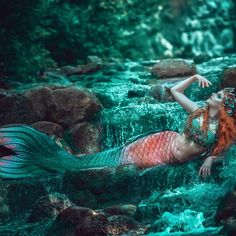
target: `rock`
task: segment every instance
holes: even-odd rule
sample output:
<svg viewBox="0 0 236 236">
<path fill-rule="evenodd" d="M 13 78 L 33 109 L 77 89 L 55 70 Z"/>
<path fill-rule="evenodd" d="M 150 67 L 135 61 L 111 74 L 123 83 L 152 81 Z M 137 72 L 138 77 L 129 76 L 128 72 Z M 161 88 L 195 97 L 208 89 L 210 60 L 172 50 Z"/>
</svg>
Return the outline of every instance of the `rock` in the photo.
<svg viewBox="0 0 236 236">
<path fill-rule="evenodd" d="M 20 94 L 1 93 L 0 96 L 0 125 L 13 124 L 19 123 L 24 124 L 30 124 L 36 121 L 37 119 L 34 112 L 32 112 L 32 105 L 30 101 L 26 97 L 21 94 Z"/>
<path fill-rule="evenodd" d="M 33 111 L 36 115 L 37 119 L 37 121 L 43 120 L 47 120 L 47 100 L 51 95 L 51 89 L 47 87 L 39 87 L 41 88 L 32 89 L 25 92 L 25 97 L 27 97 L 32 105 Z"/>
<path fill-rule="evenodd" d="M 166 78 L 182 76 L 189 76 L 197 73 L 196 68 L 194 64 L 182 59 L 164 59 L 166 60 L 162 60 L 154 65 L 152 69 L 152 75 L 158 78 Z"/>
<path fill-rule="evenodd" d="M 40 197 L 36 202 L 28 218 L 28 222 L 34 222 L 44 220 L 50 218 L 56 218 L 58 214 L 67 208 L 73 206 L 73 203 L 64 195 L 56 193 L 52 194 Z"/>
<path fill-rule="evenodd" d="M 61 212 L 58 216 L 54 224 L 48 234 L 48 236 L 51 235 L 66 236 L 71 235 L 76 236 L 105 235 L 118 235 L 129 232 L 131 230 L 137 230 L 141 228 L 138 222 L 131 218 L 127 216 L 118 215 L 112 216 L 107 215 L 102 211 L 95 211 L 89 208 L 82 207 L 76 206 L 68 208 Z"/>
<path fill-rule="evenodd" d="M 88 56 L 88 60 L 87 58 L 88 63 L 84 65 L 78 65 L 74 67 L 75 66 L 65 66 L 61 68 L 62 73 L 68 76 L 75 75 L 79 75 L 93 73 L 99 70 L 103 67 L 103 63 L 102 59 L 96 56 Z"/>
<path fill-rule="evenodd" d="M 73 207 L 68 208 L 61 212 L 58 216 L 54 224 L 50 230 L 49 229 L 48 235 L 69 236 L 69 235 L 74 236 L 78 236 L 103 235 L 107 235 L 106 224 L 107 226 L 108 221 L 105 215 L 101 213 L 98 213 L 89 208 L 81 207 L 77 206 L 73 206 Z"/>
<path fill-rule="evenodd" d="M 232 87 L 236 88 L 236 67 L 231 67 L 233 68 L 229 68 L 225 70 L 224 71 L 221 76 L 221 79 L 220 86 L 222 89 L 226 87 Z"/>
<path fill-rule="evenodd" d="M 216 212 L 215 221 L 218 223 L 222 222 L 226 222 L 229 218 L 233 217 L 236 218 L 235 211 L 236 213 L 236 191 L 229 193 L 223 198 L 219 204 Z"/>
<path fill-rule="evenodd" d="M 130 204 L 127 204 L 123 205 L 115 205 L 105 208 L 104 211 L 105 212 L 111 215 L 126 215 L 132 217 L 135 215 L 137 208 L 135 205 Z"/>
<path fill-rule="evenodd" d="M 74 151 L 74 152 L 78 152 L 87 154 L 91 154 L 96 153 L 100 151 L 100 133 L 98 128 L 94 125 L 90 123 L 86 122 L 82 122 L 74 125 L 67 130 L 65 136 L 67 141 Z"/>
<path fill-rule="evenodd" d="M 56 89 L 52 91 L 49 97 L 46 101 L 47 101 L 48 115 L 48 120 L 55 123 L 59 124 L 63 127 L 69 127 L 73 125 L 82 121 L 90 120 L 100 109 L 101 105 L 97 98 L 87 90 L 83 89 L 71 88 L 62 88 L 60 89 Z"/>
<path fill-rule="evenodd" d="M 112 216 L 108 217 L 109 224 L 108 222 L 106 229 L 107 227 L 107 233 L 113 235 L 118 235 L 127 233 L 132 230 L 137 230 L 141 227 L 139 223 L 133 219 L 127 216 L 124 216 L 118 215 L 116 216 Z"/>
<path fill-rule="evenodd" d="M 160 84 L 158 85 L 156 85 L 152 86 L 149 92 L 149 94 L 150 96 L 155 98 L 157 101 L 164 102 L 173 102 L 174 100 L 171 94 L 170 89 L 170 88 L 164 85 Z"/>
<path fill-rule="evenodd" d="M 63 131 L 64 131 L 62 126 L 59 125 L 52 122 L 46 121 L 41 121 L 31 124 L 32 127 L 42 132 L 48 134 L 46 135 L 53 136 L 62 137 L 63 135 Z"/>
</svg>

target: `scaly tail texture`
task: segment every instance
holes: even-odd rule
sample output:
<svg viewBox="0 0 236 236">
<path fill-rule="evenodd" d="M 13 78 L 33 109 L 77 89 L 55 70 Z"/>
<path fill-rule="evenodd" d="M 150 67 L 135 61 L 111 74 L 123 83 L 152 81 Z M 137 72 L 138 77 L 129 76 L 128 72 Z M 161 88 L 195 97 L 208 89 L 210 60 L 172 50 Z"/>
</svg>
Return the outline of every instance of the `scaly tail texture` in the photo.
<svg viewBox="0 0 236 236">
<path fill-rule="evenodd" d="M 113 167 L 130 164 L 134 164 L 142 168 L 172 163 L 174 162 L 172 152 L 172 148 L 176 135 L 176 133 L 172 131 L 167 131 L 152 133 L 146 136 L 141 135 L 135 140 L 125 146 L 115 148 L 99 153 L 91 155 L 85 155 L 80 157 L 76 157 L 68 153 L 45 134 L 38 131 L 28 126 L 22 125 L 15 125 L 17 126 L 5 127 L 0 128 L 0 146 L 10 150 L 7 155 L 0 157 L 0 177 L 7 178 L 19 178 L 30 177 L 58 172 L 64 173 L 63 172 L 96 167 Z"/>
<path fill-rule="evenodd" d="M 71 171 L 86 168 L 109 166 L 118 166 L 120 163 L 121 152 L 122 148 L 115 148 L 96 155 L 87 155 L 79 157 L 76 157 L 68 153 L 45 134 L 25 125 L 16 125 L 0 128 L 0 146 L 10 151 L 4 150 L 4 153 L 8 153 L 8 154 L 0 158 L 0 177 L 7 178 L 21 178 L 42 175 L 50 173 Z"/>
<path fill-rule="evenodd" d="M 140 138 L 124 147 L 122 152 L 122 156 L 123 155 L 121 164 L 133 163 L 141 168 L 145 168 L 160 165 L 165 165 L 180 162 L 174 157 L 173 152 L 174 144 L 177 133 L 173 131 L 160 131 L 158 132 L 149 134 L 149 135 Z"/>
</svg>

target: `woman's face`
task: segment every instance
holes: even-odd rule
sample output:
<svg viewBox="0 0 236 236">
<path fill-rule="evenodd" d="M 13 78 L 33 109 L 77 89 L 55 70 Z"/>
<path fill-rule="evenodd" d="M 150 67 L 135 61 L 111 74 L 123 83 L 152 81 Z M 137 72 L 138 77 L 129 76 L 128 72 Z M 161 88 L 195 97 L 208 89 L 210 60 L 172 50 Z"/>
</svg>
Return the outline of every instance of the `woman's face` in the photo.
<svg viewBox="0 0 236 236">
<path fill-rule="evenodd" d="M 212 93 L 211 97 L 209 97 L 206 101 L 209 105 L 210 106 L 217 108 L 219 108 L 222 102 L 224 95 L 224 94 L 223 90 L 220 90 L 220 91 L 216 93 Z"/>
</svg>

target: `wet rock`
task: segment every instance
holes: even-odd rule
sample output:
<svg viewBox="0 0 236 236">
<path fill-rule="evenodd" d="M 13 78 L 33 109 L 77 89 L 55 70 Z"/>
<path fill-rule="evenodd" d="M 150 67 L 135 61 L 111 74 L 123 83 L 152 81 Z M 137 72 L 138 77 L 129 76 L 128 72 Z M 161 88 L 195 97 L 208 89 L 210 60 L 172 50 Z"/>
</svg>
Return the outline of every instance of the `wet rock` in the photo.
<svg viewBox="0 0 236 236">
<path fill-rule="evenodd" d="M 235 215 L 236 209 L 236 191 L 229 193 L 228 193 L 221 201 L 218 206 L 217 213 L 216 211 L 215 221 L 218 223 L 223 222 L 227 222 L 228 219 L 232 217 L 235 218 L 236 218 L 236 213 Z"/>
<path fill-rule="evenodd" d="M 117 106 L 117 101 L 114 101 L 113 96 L 111 94 L 107 94 L 102 91 L 103 92 L 98 91 L 96 92 L 95 93 L 102 105 L 102 107 L 106 108 L 110 108 L 115 106 L 116 104 Z"/>
<path fill-rule="evenodd" d="M 112 215 L 126 215 L 132 217 L 135 215 L 137 208 L 135 205 L 130 204 L 126 204 L 124 205 L 115 205 L 108 207 L 103 210 L 104 212 L 109 214 Z"/>
<path fill-rule="evenodd" d="M 182 59 L 164 59 L 166 60 L 162 60 L 154 65 L 152 69 L 152 75 L 158 78 L 165 78 L 183 76 L 187 76 L 191 75 L 196 74 L 196 68 L 194 64 Z"/>
<path fill-rule="evenodd" d="M 236 67 L 231 67 L 233 68 L 229 68 L 224 71 L 221 77 L 220 87 L 223 88 L 228 87 L 232 87 L 236 88 Z"/>
<path fill-rule="evenodd" d="M 140 224 L 136 221 L 128 216 L 116 215 L 117 216 L 112 216 L 108 217 L 108 219 L 109 223 L 107 225 L 106 230 L 107 228 L 107 233 L 113 235 L 118 235 L 127 233 L 132 230 L 137 230 L 141 228 Z"/>
<path fill-rule="evenodd" d="M 28 91 L 26 91 L 24 95 L 28 98 L 28 99 L 32 105 L 33 111 L 36 115 L 38 121 L 41 120 L 47 120 L 47 101 L 51 95 L 51 89 L 47 87 L 39 87 L 41 88 L 32 89 Z"/>
<path fill-rule="evenodd" d="M 98 128 L 94 125 L 90 123 L 86 122 L 82 122 L 74 125 L 67 130 L 65 136 L 67 141 L 74 151 L 74 152 L 78 152 L 82 153 L 89 154 L 95 153 L 100 151 L 100 133 Z"/>
<path fill-rule="evenodd" d="M 50 218 L 56 218 L 58 214 L 67 208 L 73 206 L 73 203 L 64 195 L 57 193 L 53 193 L 55 194 L 49 194 L 45 196 L 40 197 L 36 202 L 28 218 L 28 222 L 35 222 L 43 220 Z"/>
<path fill-rule="evenodd" d="M 131 230 L 137 230 L 141 228 L 140 224 L 136 221 L 130 217 L 126 216 L 119 215 L 111 216 L 107 215 L 102 211 L 95 211 L 89 208 L 75 206 L 66 209 L 59 214 L 56 221 L 50 230 L 48 235 L 62 235 L 60 236 L 68 235 L 79 236 L 84 235 L 82 236 L 89 235 L 87 236 L 94 235 L 118 235 L 129 232 Z"/>
<path fill-rule="evenodd" d="M 159 84 L 161 85 L 156 85 L 152 86 L 149 92 L 149 94 L 150 96 L 155 98 L 157 101 L 164 102 L 169 102 L 174 101 L 174 99 L 171 94 L 170 89 L 170 88 L 164 85 Z"/>
<path fill-rule="evenodd" d="M 54 224 L 50 230 L 49 229 L 48 235 L 69 236 L 67 235 L 75 236 L 79 236 L 84 235 L 82 236 L 99 235 L 107 235 L 106 224 L 107 226 L 108 221 L 105 215 L 101 213 L 98 213 L 89 208 L 75 206 L 66 209 L 59 214 Z"/>
<path fill-rule="evenodd" d="M 103 63 L 102 59 L 96 56 L 88 56 L 88 60 L 87 58 L 88 63 L 83 65 L 78 65 L 74 67 L 72 66 L 65 66 L 61 68 L 61 70 L 66 76 L 77 75 L 88 74 L 93 73 L 99 70 L 103 67 Z"/>
<path fill-rule="evenodd" d="M 32 127 L 42 132 L 48 134 L 46 135 L 53 136 L 62 137 L 63 135 L 63 127 L 59 125 L 52 122 L 46 121 L 41 121 L 31 124 Z"/>
<path fill-rule="evenodd" d="M 30 124 L 36 121 L 37 119 L 34 112 L 32 112 L 32 105 L 30 101 L 26 97 L 21 94 L 9 94 L 3 93 L 0 97 L 0 125 L 10 124 L 13 123 Z"/>
<path fill-rule="evenodd" d="M 84 89 L 68 88 L 63 88 L 59 89 L 54 89 L 51 93 L 50 99 L 47 100 L 48 114 L 48 121 L 54 122 L 63 126 L 64 127 L 68 127 L 80 122 L 91 119 L 100 109 L 101 105 L 97 98 L 92 94 L 88 91 Z"/>
</svg>

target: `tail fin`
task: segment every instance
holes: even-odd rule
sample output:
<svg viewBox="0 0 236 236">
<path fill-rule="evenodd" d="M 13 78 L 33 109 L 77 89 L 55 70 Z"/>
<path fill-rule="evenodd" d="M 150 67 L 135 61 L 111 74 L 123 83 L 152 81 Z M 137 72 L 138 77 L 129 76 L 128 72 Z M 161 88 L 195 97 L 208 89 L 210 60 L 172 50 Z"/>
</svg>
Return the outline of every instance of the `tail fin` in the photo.
<svg viewBox="0 0 236 236">
<path fill-rule="evenodd" d="M 65 166 L 62 165 L 60 159 L 70 158 L 72 156 L 64 150 L 45 134 L 38 131 L 28 126 L 22 125 L 16 125 L 14 126 L 4 127 L 0 128 L 0 147 L 4 147 L 5 151 L 6 155 L 0 158 L 0 177 L 7 178 L 20 178 L 36 176 L 56 172 L 66 172 Z M 7 148 L 8 152 L 6 152 Z"/>
</svg>

